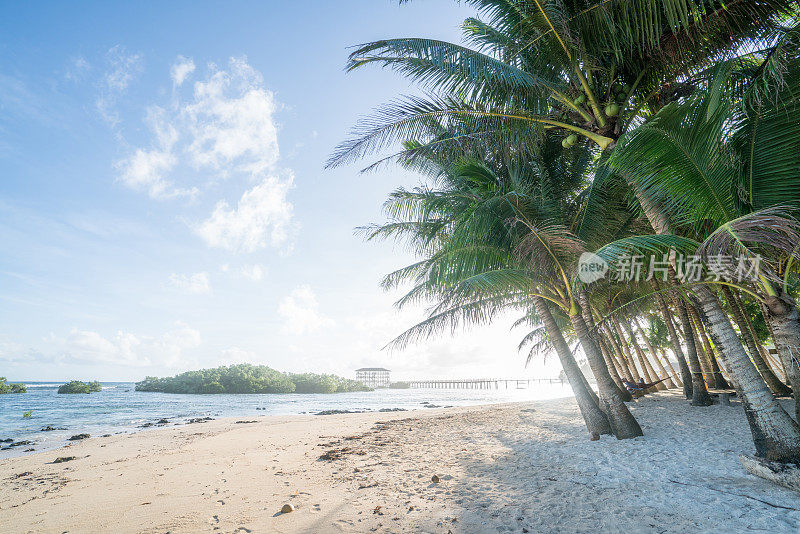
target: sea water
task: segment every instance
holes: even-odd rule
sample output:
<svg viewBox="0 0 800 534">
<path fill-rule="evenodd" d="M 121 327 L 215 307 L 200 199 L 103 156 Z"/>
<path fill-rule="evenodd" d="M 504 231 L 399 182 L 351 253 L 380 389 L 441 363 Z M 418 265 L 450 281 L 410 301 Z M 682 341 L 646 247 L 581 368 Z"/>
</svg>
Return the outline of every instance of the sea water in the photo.
<svg viewBox="0 0 800 534">
<path fill-rule="evenodd" d="M 527 388 L 517 389 L 512 381 L 506 387 L 501 381 L 499 389 L 379 389 L 375 391 L 331 394 L 220 394 L 210 395 L 172 394 L 135 391 L 133 383 L 103 383 L 102 391 L 89 394 L 57 394 L 58 383 L 27 383 L 28 393 L 0 395 L 0 439 L 29 440 L 34 444 L 0 451 L 0 458 L 23 454 L 26 449 L 33 448 L 38 451 L 63 445 L 70 436 L 86 432 L 93 436 L 142 430 L 144 425 L 166 419 L 172 424 L 183 423 L 193 417 L 247 417 L 267 415 L 311 414 L 326 410 L 373 411 L 396 408 L 411 410 L 423 409 L 427 406 L 460 406 L 561 398 L 573 394 L 567 384 L 531 383 Z M 49 426 L 64 430 L 41 431 Z M 28 418 L 24 417 L 25 412 L 32 412 Z"/>
</svg>

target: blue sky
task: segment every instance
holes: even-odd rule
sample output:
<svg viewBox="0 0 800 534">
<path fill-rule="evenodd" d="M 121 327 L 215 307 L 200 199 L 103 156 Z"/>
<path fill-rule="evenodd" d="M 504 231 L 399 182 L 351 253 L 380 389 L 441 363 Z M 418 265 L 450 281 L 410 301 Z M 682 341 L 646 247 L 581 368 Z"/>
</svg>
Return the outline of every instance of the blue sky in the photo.
<svg viewBox="0 0 800 534">
<path fill-rule="evenodd" d="M 380 203 L 394 186 L 415 184 L 416 178 L 390 168 L 378 174 L 358 175 L 358 166 L 324 171 L 322 163 L 359 117 L 386 100 L 416 90 L 391 72 L 374 68 L 344 74 L 348 46 L 385 37 L 420 36 L 458 40 L 460 22 L 471 11 L 451 0 L 422 1 L 400 6 L 389 0 L 268 2 L 70 3 L 4 3 L 0 20 L 0 351 L 0 374 L 16 379 L 136 379 L 194 368 L 247 361 L 290 371 L 311 370 L 350 374 L 359 365 L 386 365 L 399 377 L 456 376 L 509 376 L 542 372 L 539 364 L 525 370 L 515 347 L 523 331 L 508 332 L 508 322 L 390 353 L 379 348 L 421 316 L 422 310 L 395 311 L 391 304 L 398 294 L 384 294 L 377 285 L 381 276 L 412 258 L 390 244 L 364 243 L 352 229 L 381 219 Z"/>
</svg>

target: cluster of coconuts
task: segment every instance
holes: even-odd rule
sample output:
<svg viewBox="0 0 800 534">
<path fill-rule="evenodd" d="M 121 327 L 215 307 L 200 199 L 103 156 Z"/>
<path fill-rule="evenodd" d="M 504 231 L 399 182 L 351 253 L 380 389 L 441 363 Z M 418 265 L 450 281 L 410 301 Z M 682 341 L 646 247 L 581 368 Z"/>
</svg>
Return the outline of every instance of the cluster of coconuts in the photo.
<svg viewBox="0 0 800 534">
<path fill-rule="evenodd" d="M 572 134 L 562 140 L 562 147 L 566 148 L 570 148 L 571 147 L 577 142 L 578 138 L 577 134 Z"/>
<path fill-rule="evenodd" d="M 610 117 L 614 117 L 618 115 L 621 109 L 619 104 L 624 103 L 631 88 L 628 84 L 623 84 L 615 83 L 611 88 L 609 95 L 610 100 L 612 100 L 604 109 L 605 114 Z"/>
</svg>

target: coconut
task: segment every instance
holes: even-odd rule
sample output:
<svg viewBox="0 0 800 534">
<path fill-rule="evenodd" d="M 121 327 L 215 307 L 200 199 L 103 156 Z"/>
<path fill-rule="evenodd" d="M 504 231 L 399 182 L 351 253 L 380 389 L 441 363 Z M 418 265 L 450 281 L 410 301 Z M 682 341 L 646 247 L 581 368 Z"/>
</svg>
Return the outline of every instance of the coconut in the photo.
<svg viewBox="0 0 800 534">
<path fill-rule="evenodd" d="M 578 138 L 576 134 L 570 134 L 566 139 L 571 147 L 573 145 L 577 142 Z"/>
<path fill-rule="evenodd" d="M 619 105 L 615 104 L 616 103 L 611 103 L 605 107 L 605 114 L 610 117 L 614 117 L 615 116 L 619 113 L 620 109 Z"/>
<path fill-rule="evenodd" d="M 569 143 L 568 138 L 564 138 L 561 143 L 563 148 L 570 148 L 572 145 Z"/>
</svg>

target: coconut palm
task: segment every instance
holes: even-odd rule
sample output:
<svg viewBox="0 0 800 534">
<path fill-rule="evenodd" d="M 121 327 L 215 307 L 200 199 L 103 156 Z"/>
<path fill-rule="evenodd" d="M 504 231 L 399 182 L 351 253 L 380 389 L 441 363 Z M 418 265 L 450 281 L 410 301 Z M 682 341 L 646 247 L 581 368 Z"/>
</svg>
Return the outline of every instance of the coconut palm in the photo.
<svg viewBox="0 0 800 534">
<path fill-rule="evenodd" d="M 611 149 L 620 135 L 650 119 L 672 101 L 684 97 L 711 78 L 709 66 L 759 44 L 763 65 L 775 58 L 783 20 L 793 15 L 794 2 L 773 2 L 718 4 L 711 2 L 650 2 L 602 3 L 588 6 L 582 3 L 499 0 L 474 1 L 488 20 L 468 19 L 464 28 L 472 48 L 423 39 L 399 39 L 380 41 L 361 47 L 351 55 L 350 69 L 371 63 L 385 64 L 427 85 L 434 93 L 385 106 L 358 127 L 352 139 L 342 144 L 331 160 L 332 165 L 353 161 L 404 139 L 426 139 L 380 161 L 408 160 L 461 150 L 462 146 L 480 141 L 529 153 L 548 131 L 562 140 L 563 147 L 590 152 Z M 699 304 L 713 339 L 722 350 L 745 353 L 713 291 L 698 286 Z M 639 204 L 658 233 L 671 233 L 669 216 L 655 198 L 633 186 Z M 681 299 L 675 300 L 688 351 L 693 345 L 690 320 Z M 534 237 L 540 230 L 522 209 L 514 219 Z M 568 275 L 563 288 L 554 270 L 559 297 L 575 302 Z M 576 334 L 582 334 L 579 306 L 568 307 Z M 431 121 L 443 125 L 442 135 L 425 138 Z M 583 346 L 596 355 L 591 338 Z M 747 371 L 728 366 L 732 375 Z"/>
<path fill-rule="evenodd" d="M 641 430 L 623 403 L 625 397 L 610 375 L 601 351 L 583 318 L 577 296 L 573 291 L 574 266 L 585 245 L 565 227 L 565 215 L 573 210 L 566 191 L 583 181 L 589 159 L 578 152 L 565 154 L 556 139 L 542 146 L 533 160 L 527 161 L 515 155 L 499 161 L 484 156 L 483 160 L 460 159 L 441 170 L 449 178 L 436 191 L 397 192 L 390 201 L 389 216 L 397 216 L 400 205 L 407 219 L 401 222 L 416 231 L 431 223 L 430 213 L 447 199 L 446 205 L 459 222 L 455 225 L 436 222 L 436 228 L 446 227 L 445 234 L 434 240 L 424 235 L 426 246 L 433 246 L 422 275 L 408 296 L 435 296 L 439 302 L 431 318 L 400 336 L 401 343 L 421 333 L 427 334 L 444 320 L 463 316 L 464 307 L 486 303 L 487 298 L 511 294 L 535 311 L 561 360 L 572 366 L 562 331 L 553 316 L 565 316 L 579 339 L 598 383 L 600 404 L 615 435 L 620 439 L 642 434 Z M 374 230 L 371 235 L 397 235 L 401 223 L 395 221 Z M 418 275 L 418 268 L 401 271 L 401 275 Z M 418 204 L 409 212 L 408 204 L 413 198 Z M 592 425 L 591 431 L 600 433 L 606 429 Z M 570 371 L 564 367 L 571 382 Z"/>
<path fill-rule="evenodd" d="M 720 90 L 693 97 L 684 103 L 665 106 L 658 115 L 623 138 L 610 160 L 610 165 L 630 178 L 653 205 L 659 206 L 662 219 L 680 221 L 677 225 L 661 227 L 659 233 L 682 233 L 704 241 L 696 250 L 708 262 L 730 256 L 763 258 L 762 266 L 748 291 L 762 301 L 768 311 L 767 316 L 775 334 L 776 345 L 786 354 L 790 348 L 800 346 L 800 325 L 797 321 L 797 306 L 786 291 L 791 263 L 799 254 L 800 226 L 792 220 L 790 211 L 769 204 L 775 186 L 783 190 L 782 201 L 800 201 L 800 179 L 788 170 L 800 168 L 800 156 L 782 136 L 797 136 L 798 125 L 789 118 L 799 109 L 800 63 L 790 57 L 789 69 L 776 90 L 762 91 L 757 80 L 741 96 Z M 743 395 L 755 424 L 753 431 L 759 453 L 778 459 L 796 458 L 800 448 L 800 434 L 796 423 L 783 412 L 741 345 L 716 295 L 707 285 L 701 284 L 694 288 L 698 310 L 731 376 Z M 733 267 L 717 265 L 718 276 L 724 284 L 732 279 Z M 787 373 L 792 386 L 797 392 L 797 377 Z M 777 272 L 786 272 L 784 279 L 778 277 Z M 758 96 L 757 110 L 752 109 Z"/>
</svg>

